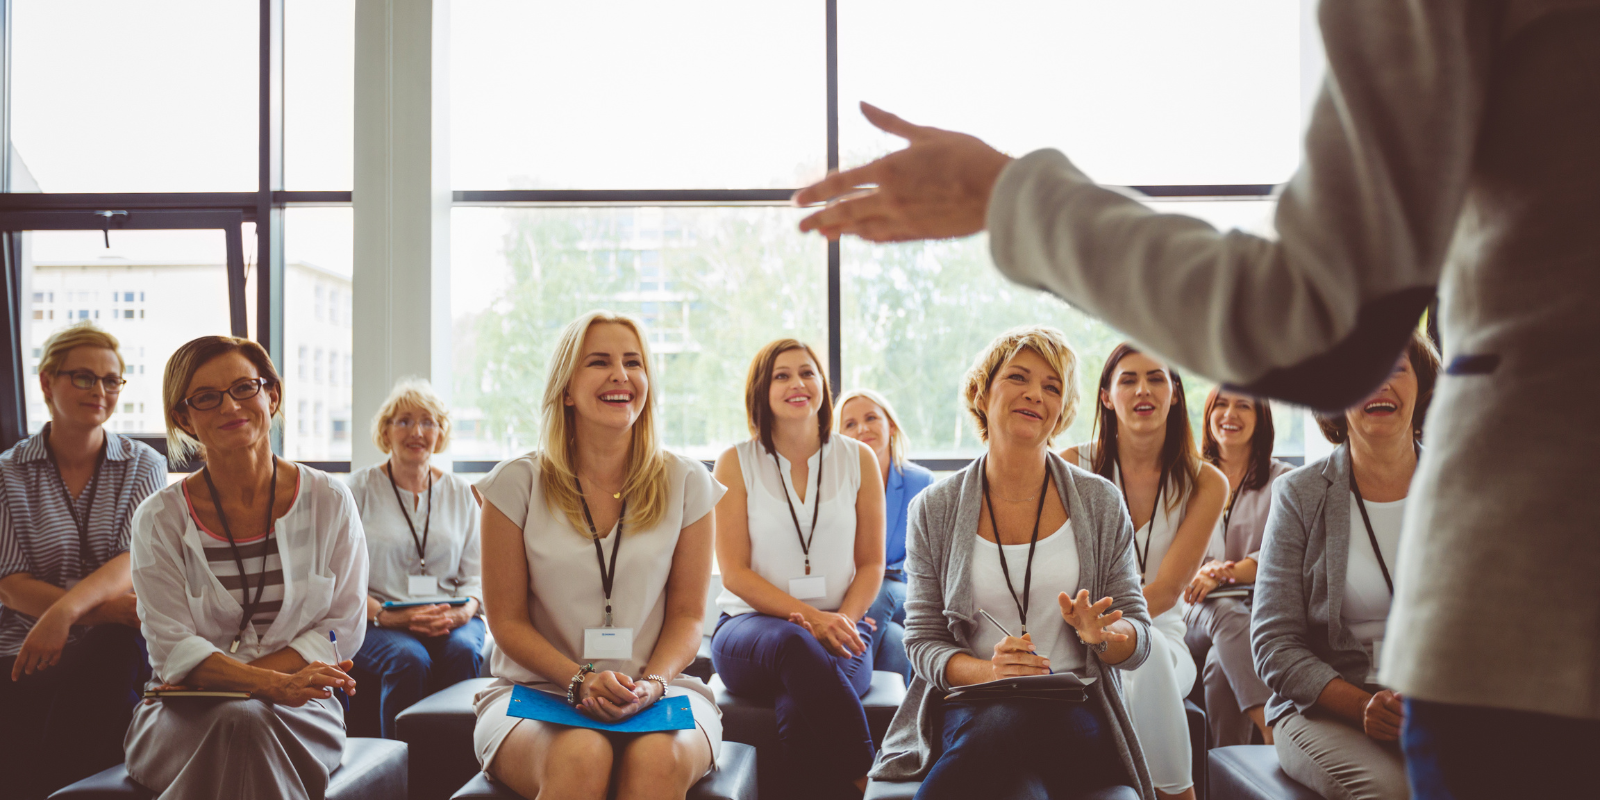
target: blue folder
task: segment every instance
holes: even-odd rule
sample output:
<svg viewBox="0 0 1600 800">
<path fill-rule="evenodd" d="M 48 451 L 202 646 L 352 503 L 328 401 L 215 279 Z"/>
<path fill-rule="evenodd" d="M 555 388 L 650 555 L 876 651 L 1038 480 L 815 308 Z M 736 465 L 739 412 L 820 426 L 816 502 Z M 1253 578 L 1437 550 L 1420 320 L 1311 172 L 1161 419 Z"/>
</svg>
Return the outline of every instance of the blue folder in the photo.
<svg viewBox="0 0 1600 800">
<path fill-rule="evenodd" d="M 695 725 L 688 698 L 681 696 L 665 697 L 646 709 L 618 723 L 606 723 L 593 719 L 554 695 L 519 685 L 514 687 L 507 714 L 511 716 L 577 727 L 624 733 L 639 733 L 693 729 Z"/>
</svg>

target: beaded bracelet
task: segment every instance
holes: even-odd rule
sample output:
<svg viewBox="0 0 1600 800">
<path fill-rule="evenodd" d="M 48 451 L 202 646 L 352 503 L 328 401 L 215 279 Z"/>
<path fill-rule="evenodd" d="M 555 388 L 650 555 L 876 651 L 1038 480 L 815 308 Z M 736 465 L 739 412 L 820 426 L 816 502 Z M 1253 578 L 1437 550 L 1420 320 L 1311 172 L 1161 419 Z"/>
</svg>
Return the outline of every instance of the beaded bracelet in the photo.
<svg viewBox="0 0 1600 800">
<path fill-rule="evenodd" d="M 567 688 L 566 700 L 570 705 L 575 706 L 578 704 L 577 693 L 582 684 L 584 677 L 588 674 L 596 672 L 592 663 L 587 663 L 582 665 L 576 674 L 569 680 L 569 684 Z"/>
</svg>

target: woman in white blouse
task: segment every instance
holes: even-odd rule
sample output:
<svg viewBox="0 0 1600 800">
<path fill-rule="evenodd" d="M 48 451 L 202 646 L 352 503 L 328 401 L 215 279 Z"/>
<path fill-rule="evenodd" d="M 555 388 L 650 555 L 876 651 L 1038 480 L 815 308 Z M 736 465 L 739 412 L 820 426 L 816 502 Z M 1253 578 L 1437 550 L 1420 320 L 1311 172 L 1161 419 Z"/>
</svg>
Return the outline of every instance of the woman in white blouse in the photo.
<svg viewBox="0 0 1600 800">
<path fill-rule="evenodd" d="M 1151 656 L 1139 669 L 1125 676 L 1125 698 L 1146 758 L 1158 798 L 1194 798 L 1192 757 L 1184 700 L 1198 675 L 1185 639 L 1184 594 L 1205 553 L 1228 493 L 1223 473 L 1200 459 L 1190 428 L 1182 379 L 1177 371 L 1124 342 L 1111 352 L 1100 376 L 1096 441 L 1068 449 L 1065 458 L 1118 484 L 1134 526 L 1133 546 L 1152 623 Z"/>
<path fill-rule="evenodd" d="M 449 447 L 450 415 L 426 380 L 404 379 L 398 382 L 373 421 L 373 440 L 389 460 L 353 473 L 348 480 L 364 525 L 371 568 L 366 609 L 369 633 L 353 660 L 363 674 L 378 677 L 381 735 L 396 739 L 395 716 L 430 693 L 479 674 L 486 628 L 478 614 L 482 593 L 480 570 L 479 509 L 468 483 L 431 465 L 431 456 Z M 422 604 L 385 609 L 384 603 Z"/>
<path fill-rule="evenodd" d="M 139 707 L 126 736 L 127 771 L 134 780 L 172 800 L 184 798 L 321 798 L 340 759 L 345 736 L 343 710 L 333 690 L 355 691 L 347 657 L 360 648 L 365 632 L 364 611 L 367 559 L 360 520 L 348 488 L 324 473 L 277 457 L 270 451 L 270 431 L 283 403 L 282 381 L 266 352 L 257 343 L 233 337 L 207 336 L 182 345 L 167 363 L 163 393 L 170 456 L 180 463 L 192 454 L 205 462 L 201 471 L 152 495 L 134 514 L 131 575 L 156 685 L 250 693 L 250 699 L 163 698 Z"/>
<path fill-rule="evenodd" d="M 767 344 L 753 359 L 746 385 L 746 409 L 752 438 L 722 453 L 715 474 L 729 489 L 718 510 L 717 551 L 724 587 L 717 603 L 723 611 L 712 640 L 712 663 L 731 693 L 774 700 L 786 774 L 777 783 L 793 787 L 796 798 L 846 797 L 864 786 L 875 754 L 860 699 L 871 685 L 874 637 L 881 631 L 863 619 L 879 592 L 884 569 L 884 494 L 881 472 L 872 449 L 851 438 L 832 435 L 831 391 L 811 348 L 797 340 L 783 339 Z"/>
<path fill-rule="evenodd" d="M 497 680 L 476 697 L 475 751 L 485 771 L 524 797 L 683 797 L 713 764 L 721 742 L 721 716 L 705 683 L 680 673 L 697 656 L 711 571 L 713 510 L 723 490 L 699 462 L 660 450 L 654 417 L 655 398 L 648 346 L 639 324 L 628 318 L 597 310 L 567 325 L 552 357 L 542 406 L 544 449 L 500 464 L 477 487 L 483 499 L 484 598 L 495 641 L 490 667 Z M 519 685 L 559 696 L 596 720 L 617 723 L 669 696 L 687 697 L 697 729 L 624 735 L 508 716 L 513 689 Z"/>
</svg>

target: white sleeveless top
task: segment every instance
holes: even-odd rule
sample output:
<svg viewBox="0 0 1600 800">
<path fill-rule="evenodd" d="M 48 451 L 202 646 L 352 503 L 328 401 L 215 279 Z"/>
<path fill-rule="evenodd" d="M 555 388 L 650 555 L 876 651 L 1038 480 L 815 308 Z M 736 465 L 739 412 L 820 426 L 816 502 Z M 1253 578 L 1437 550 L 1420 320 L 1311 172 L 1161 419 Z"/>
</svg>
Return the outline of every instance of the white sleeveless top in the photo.
<svg viewBox="0 0 1600 800">
<path fill-rule="evenodd" d="M 1133 542 L 1137 564 L 1142 560 L 1142 584 L 1148 585 L 1157 577 L 1161 563 L 1175 539 L 1178 528 L 1186 513 L 1189 496 L 1182 496 L 1176 504 L 1168 504 L 1173 487 L 1171 481 L 1161 495 L 1158 507 L 1150 520 L 1134 533 Z M 1079 466 L 1092 472 L 1095 443 L 1078 444 Z M 1112 481 L 1121 492 L 1120 464 L 1114 464 Z M 1185 605 L 1180 597 L 1178 606 Z"/>
<path fill-rule="evenodd" d="M 805 577 L 805 558 L 793 520 L 798 517 L 800 532 L 810 538 L 811 577 L 826 577 L 825 595 L 806 601 L 821 611 L 837 611 L 855 575 L 856 498 L 861 484 L 860 457 L 855 441 L 836 434 L 809 460 L 804 503 L 793 493 L 791 462 L 779 454 L 775 465 L 774 456 L 755 438 L 735 445 L 747 494 L 747 525 L 750 541 L 750 567 L 756 574 L 787 593 L 790 579 Z M 742 599 L 724 587 L 717 600 L 719 607 L 733 617 L 755 611 Z M 818 466 L 826 459 L 820 492 L 817 486 Z M 814 510 L 817 516 L 815 536 L 810 536 Z M 784 495 L 793 503 L 794 517 Z"/>
</svg>

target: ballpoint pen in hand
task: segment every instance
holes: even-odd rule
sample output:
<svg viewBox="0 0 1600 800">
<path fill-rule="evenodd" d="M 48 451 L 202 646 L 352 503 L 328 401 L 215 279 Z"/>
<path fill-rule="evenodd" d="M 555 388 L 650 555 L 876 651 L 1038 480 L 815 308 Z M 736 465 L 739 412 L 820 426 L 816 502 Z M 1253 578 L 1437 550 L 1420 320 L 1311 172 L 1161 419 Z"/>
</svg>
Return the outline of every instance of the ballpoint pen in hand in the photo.
<svg viewBox="0 0 1600 800">
<path fill-rule="evenodd" d="M 1008 637 L 1013 638 L 1017 638 L 984 609 L 978 609 L 978 613 L 981 615 Z M 1053 674 L 1053 669 L 1046 667 L 1047 674 Z"/>
</svg>

